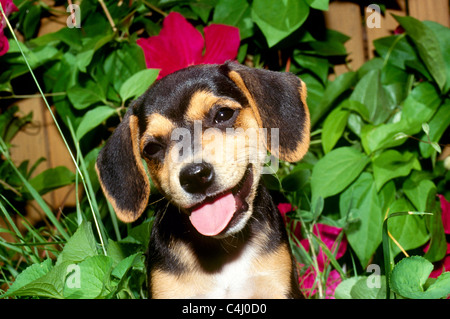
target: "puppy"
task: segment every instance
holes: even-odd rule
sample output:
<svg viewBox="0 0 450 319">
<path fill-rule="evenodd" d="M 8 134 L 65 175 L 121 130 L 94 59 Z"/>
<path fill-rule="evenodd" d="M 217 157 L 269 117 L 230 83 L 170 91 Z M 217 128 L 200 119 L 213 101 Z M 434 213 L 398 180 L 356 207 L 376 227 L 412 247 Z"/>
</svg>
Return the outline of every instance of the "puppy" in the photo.
<svg viewBox="0 0 450 319">
<path fill-rule="evenodd" d="M 302 298 L 298 286 L 296 265 L 292 255 L 283 221 L 267 190 L 261 182 L 261 175 L 267 168 L 268 150 L 279 159 L 292 162 L 299 161 L 308 150 L 310 122 L 306 99 L 306 85 L 294 74 L 252 69 L 230 61 L 222 65 L 206 65 L 192 66 L 169 75 L 153 84 L 148 91 L 132 104 L 120 124 L 106 143 L 98 156 L 96 167 L 104 194 L 113 206 L 119 218 L 125 222 L 134 222 L 146 209 L 150 192 L 149 173 L 152 183 L 167 200 L 157 206 L 149 247 L 148 264 L 149 295 L 153 298 Z"/>
</svg>

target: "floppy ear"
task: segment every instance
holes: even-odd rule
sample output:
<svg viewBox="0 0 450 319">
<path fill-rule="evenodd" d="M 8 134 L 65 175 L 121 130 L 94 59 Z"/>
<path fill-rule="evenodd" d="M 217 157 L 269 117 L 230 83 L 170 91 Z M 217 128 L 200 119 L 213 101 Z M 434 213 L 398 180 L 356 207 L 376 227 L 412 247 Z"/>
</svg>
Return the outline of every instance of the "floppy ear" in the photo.
<svg viewBox="0 0 450 319">
<path fill-rule="evenodd" d="M 299 161 L 306 153 L 309 147 L 310 133 L 310 124 L 309 111 L 306 102 L 306 85 L 298 77 L 291 73 L 285 73 L 251 68 L 232 62 L 228 62 L 221 67 L 227 68 L 228 76 L 238 87 L 245 95 L 255 115 L 260 127 L 268 129 L 268 148 L 271 153 L 286 161 L 293 162 Z M 274 145 L 270 145 L 271 138 L 270 131 L 275 128 L 279 128 L 279 149 Z"/>
<path fill-rule="evenodd" d="M 99 154 L 96 164 L 96 168 L 101 186 L 106 197 L 112 205 L 119 219 L 125 222 L 133 222 L 142 214 L 147 205 L 150 192 L 150 184 L 141 159 L 138 140 L 139 140 L 139 129 L 137 116 L 132 114 L 132 108 L 130 107 L 123 120 L 115 130 Z"/>
</svg>

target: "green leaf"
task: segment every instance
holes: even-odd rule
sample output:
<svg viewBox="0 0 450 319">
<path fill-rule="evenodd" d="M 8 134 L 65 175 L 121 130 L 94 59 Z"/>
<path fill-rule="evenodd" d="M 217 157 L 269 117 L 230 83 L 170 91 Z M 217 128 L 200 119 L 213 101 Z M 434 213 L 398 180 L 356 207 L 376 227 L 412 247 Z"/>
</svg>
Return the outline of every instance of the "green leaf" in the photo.
<svg viewBox="0 0 450 319">
<path fill-rule="evenodd" d="M 120 47 L 112 52 L 104 61 L 102 65 L 104 75 L 109 79 L 113 79 L 111 83 L 116 91 L 119 92 L 121 87 L 125 81 L 139 71 L 146 69 L 145 59 L 144 57 L 143 50 L 135 43 L 131 44 L 123 42 Z"/>
<path fill-rule="evenodd" d="M 122 279 L 126 273 L 130 268 L 132 268 L 136 261 L 138 261 L 139 262 L 141 257 L 143 257 L 143 253 L 142 252 L 138 252 L 125 258 L 120 262 L 115 267 L 112 271 L 112 275 L 119 279 Z"/>
<path fill-rule="evenodd" d="M 282 179 L 282 187 L 285 191 L 289 191 L 293 192 L 301 190 L 309 181 L 311 174 L 310 170 L 304 169 L 295 169 Z"/>
<path fill-rule="evenodd" d="M 337 286 L 335 292 L 334 297 L 337 299 L 353 299 L 352 294 L 351 296 L 351 291 L 353 287 L 361 278 L 359 277 L 352 277 L 344 280 Z"/>
<path fill-rule="evenodd" d="M 433 269 L 433 264 L 424 258 L 419 256 L 410 256 L 412 257 L 402 259 L 394 268 L 390 280 L 391 288 L 398 294 L 406 298 L 417 299 L 431 299 L 446 298 L 450 293 L 450 272 L 444 272 L 431 284 L 427 288 L 426 286 L 429 276 Z"/>
<path fill-rule="evenodd" d="M 434 86 L 427 82 L 423 82 L 416 87 L 408 96 L 404 102 L 400 121 L 377 126 L 367 125 L 362 129 L 361 139 L 364 149 L 368 155 L 377 150 L 397 146 L 404 143 L 406 139 L 396 139 L 397 133 L 403 133 L 409 135 L 414 135 L 418 133 L 422 130 L 422 123 L 429 121 L 438 108 L 441 102 L 439 94 Z"/>
<path fill-rule="evenodd" d="M 310 107 L 311 117 L 311 126 L 314 126 L 323 115 L 326 114 L 336 100 L 345 92 L 353 86 L 356 80 L 357 76 L 357 72 L 346 72 L 339 76 L 332 82 L 328 84 L 322 95 L 321 93 L 322 98 L 319 104 L 314 103 L 314 104 L 308 102 Z"/>
<path fill-rule="evenodd" d="M 76 136 L 79 141 L 85 134 L 99 125 L 114 114 L 117 113 L 115 109 L 108 106 L 99 106 L 94 109 L 89 111 L 83 116 L 79 125 L 76 132 Z"/>
<path fill-rule="evenodd" d="M 119 94 L 124 102 L 130 98 L 135 98 L 143 94 L 150 86 L 156 79 L 159 73 L 159 69 L 146 69 L 140 71 L 136 73 L 125 81 L 122 85 L 120 89 Z"/>
<path fill-rule="evenodd" d="M 425 254 L 424 257 L 431 262 L 438 262 L 444 259 L 446 255 L 447 251 L 447 245 L 446 236 L 443 224 L 442 211 L 438 202 L 434 201 L 433 204 L 434 204 L 430 211 L 433 215 L 426 216 L 426 223 L 429 230 L 430 238 L 430 244 L 428 250 Z"/>
<path fill-rule="evenodd" d="M 408 16 L 403 17 L 394 15 L 394 17 L 406 31 L 408 35 L 412 38 L 418 50 L 420 56 L 430 73 L 433 77 L 442 91 L 447 80 L 446 66 L 440 47 L 438 40 L 434 33 L 427 25 L 412 17 Z"/>
<path fill-rule="evenodd" d="M 430 212 L 429 201 L 435 198 L 437 190 L 435 185 L 432 181 L 428 180 L 421 180 L 415 181 L 409 177 L 403 184 L 403 190 L 408 199 L 412 202 L 415 207 L 417 211 Z"/>
<path fill-rule="evenodd" d="M 79 70 L 85 73 L 87 72 L 87 67 L 90 63 L 96 51 L 109 42 L 114 38 L 115 34 L 111 32 L 102 33 L 94 37 L 90 38 L 83 38 L 82 42 L 82 46 L 83 50 L 77 54 L 76 59 L 76 63 Z"/>
<path fill-rule="evenodd" d="M 443 93 L 447 93 L 450 89 L 450 32 L 448 27 L 433 21 L 423 21 L 424 24 L 434 33 L 437 40 L 438 40 L 442 55 L 444 59 L 446 66 L 446 75 L 447 79 L 446 84 L 444 88 Z"/>
<path fill-rule="evenodd" d="M 298 51 L 294 53 L 294 59 L 301 67 L 310 71 L 318 76 L 324 85 L 327 81 L 329 66 L 328 61 L 324 58 L 303 54 Z"/>
<path fill-rule="evenodd" d="M 102 91 L 98 85 L 95 84 L 88 88 L 84 88 L 77 85 L 68 89 L 67 93 L 69 99 L 73 105 L 77 109 L 84 109 L 96 103 L 101 102 L 105 103 L 106 99 Z"/>
<path fill-rule="evenodd" d="M 75 181 L 75 174 L 66 167 L 64 166 L 59 166 L 57 167 L 48 169 L 39 174 L 30 180 L 29 181 L 32 187 L 42 195 L 52 190 L 71 184 Z"/>
<path fill-rule="evenodd" d="M 376 50 L 379 55 L 385 59 L 384 63 L 398 67 L 402 69 L 406 69 L 407 64 L 413 64 L 419 67 L 419 71 L 426 71 L 423 66 L 414 48 L 408 41 L 405 35 L 394 35 L 374 40 L 374 45 Z"/>
<path fill-rule="evenodd" d="M 150 219 L 144 222 L 138 226 L 132 228 L 127 237 L 120 241 L 120 243 L 128 243 L 141 245 L 145 248 L 148 245 L 150 238 L 153 221 L 154 220 Z"/>
<path fill-rule="evenodd" d="M 40 20 L 41 10 L 41 6 L 37 5 L 31 5 L 27 10 L 23 23 L 23 33 L 25 37 L 27 40 L 33 37 L 35 34 L 38 28 Z"/>
<path fill-rule="evenodd" d="M 441 138 L 446 130 L 450 125 L 450 99 L 446 99 L 444 103 L 440 106 L 438 110 L 428 124 L 429 124 L 430 130 L 429 137 L 431 141 L 438 142 Z M 433 146 L 427 143 L 420 143 L 419 145 L 421 154 L 423 157 L 428 158 L 433 154 Z M 420 139 L 427 141 L 427 137 L 423 134 Z"/>
<path fill-rule="evenodd" d="M 254 0 L 252 6 L 252 17 L 266 38 L 269 47 L 272 47 L 298 29 L 305 21 L 309 14 L 309 7 L 304 0 L 284 0 L 280 1 L 262 0 Z"/>
<path fill-rule="evenodd" d="M 331 112 L 324 121 L 322 133 L 322 145 L 325 153 L 329 153 L 333 148 L 344 132 L 350 112 L 342 109 L 343 108 L 337 108 Z"/>
<path fill-rule="evenodd" d="M 1 297 L 6 297 L 11 295 L 16 296 L 22 296 L 39 297 L 60 299 L 64 298 L 63 294 L 64 282 L 67 272 L 68 263 L 63 263 L 59 265 L 54 267 L 44 275 L 24 285 L 17 289 L 11 290 L 11 289 L 4 295 Z M 44 266 L 49 268 L 49 265 Z"/>
<path fill-rule="evenodd" d="M 317 198 L 321 196 L 324 198 L 337 194 L 343 190 L 358 177 L 370 160 L 369 158 L 359 151 L 350 147 L 341 147 L 330 152 L 317 162 L 313 169 L 311 178 L 312 196 L 312 202 L 316 202 Z"/>
<path fill-rule="evenodd" d="M 380 70 L 375 70 L 367 72 L 357 84 L 353 92 L 350 97 L 350 100 L 356 101 L 364 105 L 368 109 L 370 123 L 378 124 L 384 122 L 389 116 L 392 110 L 395 106 L 389 100 L 388 96 L 381 84 Z"/>
<path fill-rule="evenodd" d="M 384 299 L 386 295 L 386 291 L 385 276 L 378 276 L 379 278 L 380 287 L 373 287 L 367 282 L 371 280 L 370 277 L 364 277 L 358 280 L 352 287 L 350 293 L 352 299 Z"/>
<path fill-rule="evenodd" d="M 406 120 L 411 125 L 416 126 L 414 132 L 420 132 L 422 129 L 422 124 L 429 121 L 441 104 L 441 98 L 437 90 L 431 83 L 423 82 L 416 87 L 408 96 L 405 100 L 402 111 L 402 120 Z"/>
<path fill-rule="evenodd" d="M 345 109 L 358 113 L 365 121 L 369 121 L 369 116 L 370 118 L 369 112 L 366 106 L 366 105 L 363 104 L 359 102 L 352 100 L 345 100 L 341 105 L 342 108 Z"/>
<path fill-rule="evenodd" d="M 310 7 L 316 9 L 324 11 L 327 11 L 329 7 L 329 0 L 306 0 L 306 1 Z"/>
<path fill-rule="evenodd" d="M 86 258 L 86 259 L 78 264 L 79 280 L 79 285 L 68 285 L 66 281 L 64 288 L 64 294 L 65 298 L 76 299 L 86 299 L 101 298 L 106 296 L 110 292 L 107 285 L 108 284 L 113 262 L 112 257 L 99 255 Z"/>
<path fill-rule="evenodd" d="M 376 187 L 379 191 L 385 183 L 390 180 L 402 176 L 406 176 L 410 173 L 412 169 L 421 170 L 420 163 L 416 157 L 413 153 L 406 152 L 402 154 L 395 150 L 388 150 L 375 157 L 372 161 Z"/>
<path fill-rule="evenodd" d="M 339 202 L 340 213 L 341 217 L 347 216 L 348 212 L 353 211 L 357 221 L 350 224 L 345 231 L 348 241 L 358 257 L 361 264 L 364 268 L 368 265 L 370 259 L 381 242 L 382 218 L 382 205 L 380 202 L 373 178 L 371 174 L 364 172 L 350 187 L 341 194 Z"/>
<path fill-rule="evenodd" d="M 252 36 L 253 34 L 253 22 L 251 16 L 251 9 L 249 3 L 245 0 L 219 0 L 215 8 L 212 22 L 214 23 L 234 26 L 239 28 L 240 32 L 240 39 L 242 40 Z"/>
<path fill-rule="evenodd" d="M 424 218 L 415 214 L 404 214 L 404 215 L 389 219 L 389 231 L 394 238 L 400 243 L 404 250 L 411 250 L 420 247 L 426 243 L 430 238 Z M 400 198 L 393 202 L 390 207 L 390 215 L 400 212 L 407 212 L 414 211 L 414 207 L 404 198 Z M 390 247 L 390 254 L 394 257 L 401 252 L 400 248 L 398 246 L 391 242 Z"/>
<path fill-rule="evenodd" d="M 24 270 L 16 277 L 14 282 L 8 290 L 6 294 L 1 296 L 0 297 L 4 297 L 14 295 L 16 291 L 23 287 L 40 278 L 47 274 L 52 268 L 52 263 L 51 259 L 47 259 L 41 263 L 37 264 L 33 264 L 29 266 Z"/>
<path fill-rule="evenodd" d="M 84 260 L 89 257 L 95 256 L 97 255 L 96 240 L 93 233 L 92 229 L 91 224 L 87 222 L 83 222 L 78 228 L 74 234 L 65 245 L 63 250 L 58 257 L 56 265 L 66 262 L 77 263 Z"/>
</svg>

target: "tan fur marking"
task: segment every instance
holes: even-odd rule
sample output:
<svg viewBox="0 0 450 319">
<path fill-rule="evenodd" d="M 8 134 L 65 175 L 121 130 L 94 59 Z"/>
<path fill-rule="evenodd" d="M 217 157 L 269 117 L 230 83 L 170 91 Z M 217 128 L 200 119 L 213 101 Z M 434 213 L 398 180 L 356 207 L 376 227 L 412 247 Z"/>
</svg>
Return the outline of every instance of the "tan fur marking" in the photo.
<svg viewBox="0 0 450 319">
<path fill-rule="evenodd" d="M 141 151 L 145 145 L 146 140 L 145 136 L 166 136 L 170 135 L 175 126 L 168 118 L 158 113 L 152 113 L 147 119 L 147 128 L 144 134 L 140 144 Z"/>
<path fill-rule="evenodd" d="M 229 75 L 230 79 L 237 85 L 239 89 L 243 92 L 247 99 L 253 112 L 259 127 L 263 128 L 263 126 L 260 114 L 257 106 L 255 101 L 252 96 L 238 72 L 234 71 L 230 71 L 228 75 Z"/>
<path fill-rule="evenodd" d="M 306 85 L 302 80 L 299 88 L 301 101 L 304 107 L 305 115 L 304 129 L 302 133 L 302 140 L 298 142 L 297 148 L 291 152 L 285 152 L 281 151 L 280 159 L 290 162 L 295 162 L 300 161 L 307 152 L 309 147 L 310 141 L 310 116 L 308 107 L 306 101 L 307 92 Z"/>
<path fill-rule="evenodd" d="M 185 115 L 185 119 L 192 122 L 196 120 L 203 120 L 210 110 L 214 106 L 218 104 L 234 109 L 241 108 L 240 104 L 229 99 L 219 98 L 221 97 L 216 96 L 210 92 L 204 91 L 198 91 L 193 94 L 191 98 Z"/>
<path fill-rule="evenodd" d="M 202 274 L 189 272 L 191 273 L 176 275 L 157 269 L 151 273 L 151 279 L 152 287 L 157 287 L 152 290 L 152 298 L 159 299 L 176 299 L 191 298 L 194 296 L 205 296 L 214 284 L 213 277 Z"/>
<path fill-rule="evenodd" d="M 292 271 L 292 263 L 287 244 L 283 244 L 278 250 L 272 253 L 260 256 L 255 261 L 253 267 L 253 272 L 261 275 L 255 278 L 255 283 L 257 294 L 253 298 L 285 298 L 288 293 L 290 285 L 290 275 Z"/>
<path fill-rule="evenodd" d="M 185 116 L 186 119 L 190 121 L 203 120 L 205 116 L 218 99 L 218 97 L 209 92 L 205 91 L 196 91 L 192 96 L 188 107 Z"/>
</svg>

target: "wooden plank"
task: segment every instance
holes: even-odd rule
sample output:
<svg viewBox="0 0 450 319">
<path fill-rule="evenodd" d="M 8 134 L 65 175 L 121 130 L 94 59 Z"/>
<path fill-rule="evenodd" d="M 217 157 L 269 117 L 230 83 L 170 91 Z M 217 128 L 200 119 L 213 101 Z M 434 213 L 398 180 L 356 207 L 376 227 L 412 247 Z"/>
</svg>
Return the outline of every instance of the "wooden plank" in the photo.
<svg viewBox="0 0 450 319">
<path fill-rule="evenodd" d="M 448 0 L 409 0 L 409 11 L 410 15 L 422 21 L 429 20 L 437 22 L 445 26 L 450 27 L 449 2 Z"/>
<path fill-rule="evenodd" d="M 46 144 L 48 156 L 49 167 L 65 166 L 73 172 L 77 172 L 72 159 L 58 130 L 51 116 L 50 112 L 46 109 L 44 113 L 44 118 L 47 138 L 46 139 L 47 143 Z M 75 185 L 70 185 L 51 192 L 53 207 L 56 208 L 67 206 L 75 206 L 76 202 L 75 189 Z M 70 137 L 66 136 L 67 141 L 71 141 Z"/>
<path fill-rule="evenodd" d="M 351 37 L 345 44 L 348 54 L 349 66 L 354 70 L 358 69 L 365 61 L 365 54 L 363 38 L 363 28 L 361 18 L 360 7 L 357 3 L 336 1 L 330 3 L 328 12 L 324 13 L 326 27 L 343 33 L 346 35 Z M 348 71 L 348 67 L 345 65 L 340 65 L 335 68 L 336 75 L 338 75 Z"/>
<path fill-rule="evenodd" d="M 42 157 L 46 158 L 45 162 L 40 164 L 33 175 L 34 176 L 47 169 L 59 166 L 65 166 L 75 173 L 75 168 L 73 162 L 57 129 L 50 114 L 41 97 L 37 95 L 36 98 L 32 98 L 20 100 L 17 104 L 22 114 L 28 114 L 31 110 L 33 114 L 32 124 L 28 125 L 17 134 L 12 141 L 11 156 L 17 166 L 24 160 L 29 160 L 31 165 Z M 74 186 L 68 186 L 49 193 L 43 197 L 53 210 L 57 210 L 60 206 L 74 206 L 76 203 L 76 197 L 74 191 Z M 57 31 L 66 26 L 67 16 L 63 15 L 42 19 L 38 36 Z M 27 215 L 31 222 L 40 218 L 41 211 L 33 201 L 26 207 Z M 46 0 L 47 4 L 62 12 L 65 12 L 65 7 L 54 7 L 52 0 Z"/>
<path fill-rule="evenodd" d="M 368 54 L 368 58 L 371 59 L 375 56 L 374 49 L 373 41 L 379 38 L 385 37 L 394 34 L 394 31 L 398 25 L 398 23 L 392 15 L 406 16 L 406 9 L 405 0 L 397 0 L 398 9 L 386 9 L 385 15 L 379 15 L 380 23 L 379 27 L 374 27 L 367 23 L 367 20 L 370 19 L 370 15 L 375 13 L 367 7 L 364 8 L 365 16 L 365 29 L 367 42 Z"/>
</svg>

